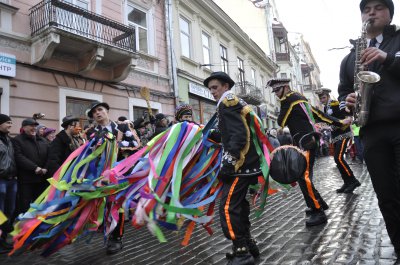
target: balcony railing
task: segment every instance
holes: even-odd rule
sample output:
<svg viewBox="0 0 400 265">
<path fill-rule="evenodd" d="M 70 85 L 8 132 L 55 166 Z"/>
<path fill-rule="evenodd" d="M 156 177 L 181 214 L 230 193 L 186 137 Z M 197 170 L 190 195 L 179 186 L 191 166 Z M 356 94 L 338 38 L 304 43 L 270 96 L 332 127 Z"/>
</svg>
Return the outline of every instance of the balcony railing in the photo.
<svg viewBox="0 0 400 265">
<path fill-rule="evenodd" d="M 32 7 L 30 10 L 30 24 L 32 37 L 39 35 L 48 28 L 53 27 L 98 42 L 132 52 L 136 52 L 135 37 L 135 29 L 102 16 L 79 7 L 59 0 L 45 0 Z"/>
<path fill-rule="evenodd" d="M 249 82 L 247 81 L 243 81 L 245 82 L 237 82 L 235 85 L 235 91 L 237 95 L 248 103 L 250 104 L 257 105 L 262 104 L 260 103 L 264 102 L 264 97 L 262 91 L 258 88 Z"/>
</svg>

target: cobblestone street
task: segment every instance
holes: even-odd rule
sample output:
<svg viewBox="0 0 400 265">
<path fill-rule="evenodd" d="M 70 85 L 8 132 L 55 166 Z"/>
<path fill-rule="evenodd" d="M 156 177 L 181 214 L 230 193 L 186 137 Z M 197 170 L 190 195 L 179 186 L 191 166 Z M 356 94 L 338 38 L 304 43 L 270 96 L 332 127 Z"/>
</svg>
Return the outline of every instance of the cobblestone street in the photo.
<svg viewBox="0 0 400 265">
<path fill-rule="evenodd" d="M 351 166 L 362 185 L 351 194 L 338 194 L 334 191 L 343 184 L 338 171 L 332 157 L 324 157 L 317 160 L 314 177 L 316 186 L 322 196 L 326 200 L 330 207 L 326 212 L 328 217 L 328 224 L 310 228 L 305 227 L 305 204 L 299 187 L 295 187 L 285 194 L 280 193 L 270 197 L 264 213 L 260 218 L 256 219 L 252 212 L 252 233 L 258 242 L 262 254 L 256 264 L 361 264 L 393 264 L 395 260 L 394 250 L 387 235 L 385 227 L 369 177 L 366 166 L 361 164 L 355 164 Z M 203 228 L 196 227 L 188 246 L 183 248 L 180 244 L 184 232 L 165 232 L 168 243 L 161 243 L 144 227 L 138 230 L 133 229 L 129 223 L 126 224 L 126 231 L 124 239 L 124 247 L 120 253 L 114 256 L 106 256 L 102 235 L 98 234 L 94 236 L 90 244 L 82 241 L 68 246 L 48 258 L 41 257 L 38 251 L 8 258 L 5 254 L 0 256 L 0 264 L 84 264 L 88 265 L 113 264 L 182 264 L 186 265 L 205 264 L 226 264 L 225 253 L 230 251 L 231 243 L 223 237 L 219 224 L 219 220 L 217 216 L 213 225 L 214 234 L 210 237 Z"/>
</svg>

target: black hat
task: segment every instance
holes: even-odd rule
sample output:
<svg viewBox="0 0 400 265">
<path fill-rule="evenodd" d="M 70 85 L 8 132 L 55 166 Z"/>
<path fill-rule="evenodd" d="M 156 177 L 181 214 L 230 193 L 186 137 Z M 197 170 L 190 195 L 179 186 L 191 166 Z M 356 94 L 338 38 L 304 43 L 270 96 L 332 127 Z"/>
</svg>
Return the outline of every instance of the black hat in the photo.
<svg viewBox="0 0 400 265">
<path fill-rule="evenodd" d="M 208 84 L 210 80 L 216 79 L 224 82 L 229 84 L 229 88 L 231 89 L 234 86 L 235 82 L 231 79 L 229 75 L 224 72 L 220 71 L 221 72 L 215 72 L 211 73 L 211 75 L 203 81 L 204 86 L 208 87 Z"/>
<path fill-rule="evenodd" d="M 325 88 L 321 88 L 317 90 L 316 91 L 315 93 L 320 97 L 323 95 L 329 95 L 331 93 L 331 89 Z"/>
<path fill-rule="evenodd" d="M 11 121 L 11 119 L 8 115 L 2 114 L 0 114 L 0 125 L 6 122 Z"/>
<path fill-rule="evenodd" d="M 386 5 L 386 6 L 389 10 L 390 14 L 390 17 L 393 18 L 394 12 L 394 5 L 392 0 L 378 0 L 381 2 Z M 362 13 L 367 3 L 373 0 L 362 0 L 360 3 L 360 10 Z"/>
<path fill-rule="evenodd" d="M 288 85 L 291 80 L 292 79 L 286 78 L 273 78 L 269 80 L 266 85 L 270 87 L 271 87 L 273 92 L 277 91 L 278 89 L 286 85 Z"/>
<path fill-rule="evenodd" d="M 34 119 L 32 118 L 28 118 L 22 121 L 22 127 L 29 125 L 34 125 L 36 126 L 40 124 Z"/>
<path fill-rule="evenodd" d="M 159 113 L 155 115 L 155 119 L 157 120 L 161 120 L 167 117 L 162 113 Z"/>
<path fill-rule="evenodd" d="M 125 122 L 123 121 L 129 120 L 124 116 L 120 116 L 119 118 L 118 116 L 118 121 Z"/>
<path fill-rule="evenodd" d="M 95 111 L 93 110 L 99 106 L 103 106 L 104 107 L 108 110 L 110 109 L 109 105 L 107 103 L 103 102 L 93 102 L 91 106 L 87 113 L 87 115 L 89 118 L 93 118 L 93 113 L 91 112 Z"/>
<path fill-rule="evenodd" d="M 69 115 L 67 116 L 62 119 L 62 124 L 60 125 L 64 128 L 65 128 L 73 122 L 79 121 L 80 120 L 76 117 L 72 115 Z"/>
</svg>

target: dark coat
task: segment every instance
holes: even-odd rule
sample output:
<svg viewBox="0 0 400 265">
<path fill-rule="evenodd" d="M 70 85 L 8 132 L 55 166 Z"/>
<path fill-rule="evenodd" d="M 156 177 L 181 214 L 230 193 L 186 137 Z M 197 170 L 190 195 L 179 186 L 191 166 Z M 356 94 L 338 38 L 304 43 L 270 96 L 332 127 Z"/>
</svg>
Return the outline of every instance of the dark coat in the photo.
<svg viewBox="0 0 400 265">
<path fill-rule="evenodd" d="M 64 129 L 57 134 L 55 138 L 52 142 L 49 147 L 49 151 L 47 163 L 48 174 L 51 178 L 53 175 L 64 162 L 72 152 L 73 151 L 70 146 L 71 142 L 71 139 L 65 131 Z"/>
<path fill-rule="evenodd" d="M 46 168 L 47 157 L 48 153 L 48 145 L 47 141 L 43 138 L 39 136 L 33 138 L 23 133 L 24 134 L 20 134 L 13 138 L 14 148 L 15 146 L 15 157 L 18 170 L 18 182 L 23 183 L 38 183 L 46 181 L 47 176 L 39 175 L 34 174 L 37 167 Z"/>
<path fill-rule="evenodd" d="M 14 156 L 14 149 L 10 137 L 1 133 L 0 134 L 0 179 L 10 179 L 16 176 L 17 172 L 16 164 Z"/>
<path fill-rule="evenodd" d="M 238 159 L 238 164 L 241 165 L 238 169 L 235 176 L 250 177 L 259 176 L 261 173 L 259 158 L 250 132 L 250 119 L 249 114 L 251 110 L 247 103 L 232 93 L 229 93 L 220 103 L 217 108 L 218 122 L 218 127 L 221 137 L 224 153 L 228 153 Z"/>
</svg>

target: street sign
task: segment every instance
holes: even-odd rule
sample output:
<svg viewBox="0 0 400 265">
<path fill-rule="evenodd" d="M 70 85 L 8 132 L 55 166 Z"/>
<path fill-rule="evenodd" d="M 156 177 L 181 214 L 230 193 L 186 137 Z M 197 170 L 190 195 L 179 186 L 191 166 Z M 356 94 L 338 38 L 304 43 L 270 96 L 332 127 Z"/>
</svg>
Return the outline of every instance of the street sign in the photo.
<svg viewBox="0 0 400 265">
<path fill-rule="evenodd" d="M 16 76 L 16 57 L 13 55 L 4 53 L 0 53 L 0 75 L 14 77 Z"/>
</svg>

